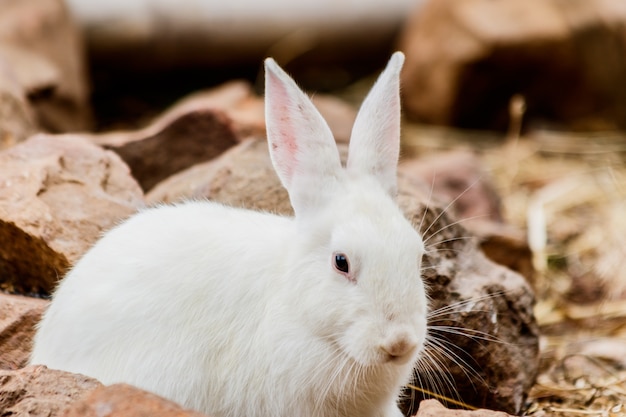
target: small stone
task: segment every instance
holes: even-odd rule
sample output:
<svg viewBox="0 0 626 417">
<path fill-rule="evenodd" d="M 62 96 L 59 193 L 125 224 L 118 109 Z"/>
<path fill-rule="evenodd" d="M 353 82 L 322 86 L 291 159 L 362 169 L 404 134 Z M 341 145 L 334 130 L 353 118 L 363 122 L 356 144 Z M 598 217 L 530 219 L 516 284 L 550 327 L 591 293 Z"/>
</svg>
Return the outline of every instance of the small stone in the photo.
<svg viewBox="0 0 626 417">
<path fill-rule="evenodd" d="M 429 400 L 421 401 L 419 410 L 415 417 L 512 417 L 507 413 L 483 409 L 472 410 L 452 409 L 448 409 L 436 400 Z"/>
</svg>

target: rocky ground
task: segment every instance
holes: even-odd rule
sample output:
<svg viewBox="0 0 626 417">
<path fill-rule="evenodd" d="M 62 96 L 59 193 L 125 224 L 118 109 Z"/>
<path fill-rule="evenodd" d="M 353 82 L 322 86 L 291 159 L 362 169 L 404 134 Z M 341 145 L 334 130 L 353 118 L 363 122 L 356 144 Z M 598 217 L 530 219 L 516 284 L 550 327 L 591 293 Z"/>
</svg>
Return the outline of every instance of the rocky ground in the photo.
<svg viewBox="0 0 626 417">
<path fill-rule="evenodd" d="M 620 0 L 580 2 L 566 6 L 557 1 L 512 1 L 508 6 L 477 0 L 462 3 L 427 0 L 410 18 L 395 45 L 408 54 L 402 82 L 405 111 L 402 158 L 399 169 L 399 204 L 427 242 L 424 274 L 435 309 L 452 307 L 430 321 L 434 331 L 452 325 L 463 334 L 443 334 L 452 350 L 450 354 L 432 352 L 439 367 L 427 375 L 417 368 L 419 386 L 406 387 L 403 405 L 405 412 L 422 416 L 447 414 L 620 415 L 626 395 L 624 363 L 626 310 L 622 306 L 626 290 L 626 275 L 620 263 L 626 253 L 624 209 L 626 202 L 626 137 L 618 129 L 624 129 L 626 94 L 621 81 L 626 71 L 626 11 Z M 25 0 L 0 5 L 0 263 L 0 409 L 3 415 L 57 416 L 104 415 L 198 415 L 125 384 L 106 387 L 91 378 L 27 365 L 34 327 L 58 278 L 109 228 L 144 206 L 190 198 L 206 198 L 246 208 L 291 214 L 288 199 L 272 169 L 264 136 L 263 101 L 252 80 L 232 80 L 172 98 L 166 85 L 152 85 L 171 101 L 146 104 L 146 95 L 132 89 L 103 87 L 82 51 L 83 35 L 61 0 Z M 367 78 L 313 96 L 343 151 L 359 103 L 372 82 Z M 176 84 L 166 70 L 159 79 Z M 301 65 L 291 60 L 296 80 Z"/>
</svg>

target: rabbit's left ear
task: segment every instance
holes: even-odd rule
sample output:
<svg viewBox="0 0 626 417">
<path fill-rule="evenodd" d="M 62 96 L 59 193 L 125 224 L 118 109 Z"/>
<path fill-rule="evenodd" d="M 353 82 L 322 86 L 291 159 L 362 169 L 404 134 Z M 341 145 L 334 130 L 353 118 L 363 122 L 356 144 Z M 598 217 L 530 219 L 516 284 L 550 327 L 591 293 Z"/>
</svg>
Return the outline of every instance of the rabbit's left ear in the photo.
<svg viewBox="0 0 626 417">
<path fill-rule="evenodd" d="M 364 101 L 354 123 L 350 140 L 347 169 L 370 174 L 376 177 L 391 196 L 395 197 L 397 190 L 397 165 L 399 156 L 400 140 L 400 120 L 401 116 L 399 88 L 399 76 L 404 60 L 404 54 L 396 51 L 392 56 L 386 68 L 380 76 Z"/>
</svg>

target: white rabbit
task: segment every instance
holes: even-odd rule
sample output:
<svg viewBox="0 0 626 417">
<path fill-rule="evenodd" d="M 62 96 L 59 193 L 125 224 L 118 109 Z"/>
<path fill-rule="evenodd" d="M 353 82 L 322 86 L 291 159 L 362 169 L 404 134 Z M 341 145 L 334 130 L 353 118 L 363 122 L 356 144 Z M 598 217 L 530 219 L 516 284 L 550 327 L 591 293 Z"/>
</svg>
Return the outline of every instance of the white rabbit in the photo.
<svg viewBox="0 0 626 417">
<path fill-rule="evenodd" d="M 72 269 L 59 286 L 37 332 L 31 363 L 93 376 L 106 384 L 128 382 L 215 417 L 401 417 L 396 401 L 403 384 L 408 383 L 426 337 L 427 300 L 420 272 L 424 243 L 394 202 L 400 126 L 399 75 L 405 56 L 395 53 L 361 108 L 352 133 L 347 168 L 343 168 L 330 129 L 305 94 L 272 59 L 265 60 L 267 134 L 272 161 L 295 209 L 295 219 L 235 208 L 203 200 L 144 210 L 106 234 Z"/>
</svg>

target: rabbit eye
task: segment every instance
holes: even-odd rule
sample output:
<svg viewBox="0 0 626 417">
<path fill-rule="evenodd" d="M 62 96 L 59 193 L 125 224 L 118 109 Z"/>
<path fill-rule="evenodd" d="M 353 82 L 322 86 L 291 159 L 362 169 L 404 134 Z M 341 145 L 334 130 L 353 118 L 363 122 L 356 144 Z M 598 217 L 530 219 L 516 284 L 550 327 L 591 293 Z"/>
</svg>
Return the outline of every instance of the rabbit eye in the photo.
<svg viewBox="0 0 626 417">
<path fill-rule="evenodd" d="M 349 274 L 349 264 L 348 259 L 346 255 L 342 253 L 335 253 L 334 256 L 334 267 L 339 271 L 345 274 Z"/>
</svg>

